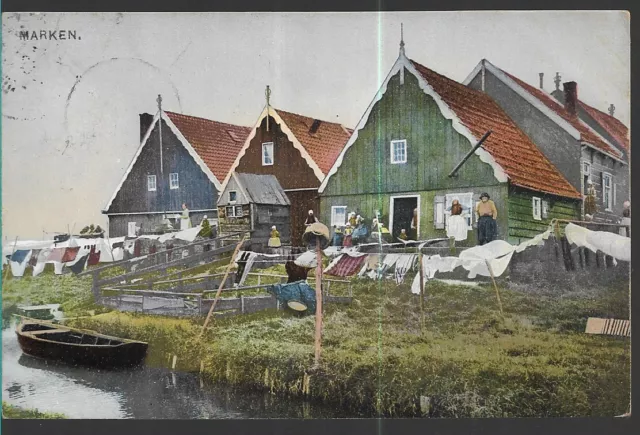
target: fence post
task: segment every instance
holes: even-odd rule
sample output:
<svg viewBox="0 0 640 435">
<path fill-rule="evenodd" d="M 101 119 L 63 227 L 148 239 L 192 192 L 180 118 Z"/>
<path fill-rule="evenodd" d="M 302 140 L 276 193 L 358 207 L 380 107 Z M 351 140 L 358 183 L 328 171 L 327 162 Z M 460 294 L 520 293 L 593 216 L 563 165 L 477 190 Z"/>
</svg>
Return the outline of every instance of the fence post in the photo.
<svg viewBox="0 0 640 435">
<path fill-rule="evenodd" d="M 244 296 L 242 295 L 240 296 L 241 304 L 241 313 L 244 314 Z"/>
</svg>

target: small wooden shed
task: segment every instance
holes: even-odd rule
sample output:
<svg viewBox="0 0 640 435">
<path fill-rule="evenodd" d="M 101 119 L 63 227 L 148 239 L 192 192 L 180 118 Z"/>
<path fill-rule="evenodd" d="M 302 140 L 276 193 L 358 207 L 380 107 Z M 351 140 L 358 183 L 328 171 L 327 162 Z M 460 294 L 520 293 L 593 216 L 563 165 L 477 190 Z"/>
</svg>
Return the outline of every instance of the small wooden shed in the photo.
<svg viewBox="0 0 640 435">
<path fill-rule="evenodd" d="M 221 235 L 250 229 L 252 242 L 264 241 L 265 245 L 270 235 L 271 227 L 275 225 L 280 234 L 282 244 L 290 244 L 290 201 L 274 175 L 262 175 L 233 172 L 217 203 L 218 207 L 219 226 Z"/>
</svg>

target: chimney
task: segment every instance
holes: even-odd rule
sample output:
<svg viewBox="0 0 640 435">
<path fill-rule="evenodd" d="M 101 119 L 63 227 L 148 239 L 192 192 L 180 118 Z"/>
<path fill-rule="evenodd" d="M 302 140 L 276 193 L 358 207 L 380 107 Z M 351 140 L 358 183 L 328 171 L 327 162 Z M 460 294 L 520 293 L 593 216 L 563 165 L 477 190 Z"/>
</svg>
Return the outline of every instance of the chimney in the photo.
<svg viewBox="0 0 640 435">
<path fill-rule="evenodd" d="M 544 73 L 539 73 L 540 81 L 540 89 L 543 89 L 543 83 Z"/>
<path fill-rule="evenodd" d="M 611 104 L 609 107 L 609 112 L 610 116 L 614 117 L 615 108 L 614 104 Z"/>
<path fill-rule="evenodd" d="M 312 135 L 316 133 L 322 121 L 315 119 L 313 122 L 312 126 L 310 128 L 309 133 Z"/>
<path fill-rule="evenodd" d="M 142 141 L 148 130 L 153 120 L 153 115 L 147 113 L 143 113 L 139 115 L 140 119 L 140 141 Z"/>
<path fill-rule="evenodd" d="M 563 84 L 564 88 L 565 104 L 565 108 L 570 114 L 575 115 L 577 114 L 578 93 L 577 88 L 577 83 L 572 81 L 573 82 L 566 82 Z"/>
</svg>

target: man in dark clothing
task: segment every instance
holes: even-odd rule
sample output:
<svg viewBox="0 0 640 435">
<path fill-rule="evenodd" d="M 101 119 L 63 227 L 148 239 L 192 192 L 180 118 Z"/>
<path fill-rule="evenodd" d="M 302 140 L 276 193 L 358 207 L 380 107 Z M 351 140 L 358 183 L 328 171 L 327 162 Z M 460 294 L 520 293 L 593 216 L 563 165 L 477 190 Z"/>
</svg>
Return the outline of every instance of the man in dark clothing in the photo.
<svg viewBox="0 0 640 435">
<path fill-rule="evenodd" d="M 484 245 L 496 239 L 497 235 L 497 227 L 496 223 L 497 215 L 497 210 L 493 201 L 490 200 L 489 194 L 485 192 L 480 195 L 481 202 L 477 205 L 476 210 L 479 217 L 478 222 L 478 241 L 479 245 Z"/>
</svg>

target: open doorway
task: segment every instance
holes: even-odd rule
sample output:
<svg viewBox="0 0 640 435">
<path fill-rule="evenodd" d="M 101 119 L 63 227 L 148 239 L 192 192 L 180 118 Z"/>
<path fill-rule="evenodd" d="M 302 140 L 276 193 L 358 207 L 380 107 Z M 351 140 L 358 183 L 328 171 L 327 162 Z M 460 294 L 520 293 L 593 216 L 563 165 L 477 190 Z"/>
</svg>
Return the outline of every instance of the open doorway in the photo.
<svg viewBox="0 0 640 435">
<path fill-rule="evenodd" d="M 401 196 L 391 197 L 390 212 L 390 230 L 392 234 L 394 243 L 400 234 L 402 229 L 405 229 L 408 236 L 411 236 L 411 221 L 413 217 L 413 210 L 417 208 L 418 210 L 418 229 L 419 227 L 419 198 L 416 194 L 409 196 Z M 418 237 L 416 234 L 416 240 Z"/>
</svg>

